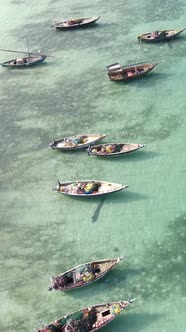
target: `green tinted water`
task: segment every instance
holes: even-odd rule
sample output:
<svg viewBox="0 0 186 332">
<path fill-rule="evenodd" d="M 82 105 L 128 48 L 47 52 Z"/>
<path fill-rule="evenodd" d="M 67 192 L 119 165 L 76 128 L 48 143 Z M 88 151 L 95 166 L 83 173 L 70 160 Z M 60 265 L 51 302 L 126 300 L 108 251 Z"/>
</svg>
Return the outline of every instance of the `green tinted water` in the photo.
<svg viewBox="0 0 186 332">
<path fill-rule="evenodd" d="M 117 5 L 110 1 L 67 1 L 18 1 L 1 1 L 1 48 L 26 50 L 26 36 L 29 35 L 30 48 L 54 55 L 41 65 L 25 70 L 12 70 L 0 69 L 1 161 L 1 244 L 1 282 L 0 326 L 2 331 L 11 332 L 32 331 L 35 326 L 39 328 L 38 319 L 45 324 L 68 313 L 93 304 L 136 297 L 136 302 L 113 323 L 105 327 L 105 331 L 160 331 L 164 332 L 185 331 L 184 313 L 186 284 L 185 279 L 185 225 L 186 217 L 185 208 L 186 182 L 185 129 L 186 79 L 185 74 L 185 34 L 168 43 L 138 45 L 137 34 L 158 29 L 181 28 L 185 26 L 185 1 L 167 1 L 161 2 L 147 1 L 117 1 Z M 88 132 L 107 134 L 106 141 L 146 143 L 146 148 L 136 153 L 122 158 L 106 160 L 88 157 L 84 151 L 64 153 L 54 152 L 47 146 L 54 138 Z M 95 259 L 115 257 L 122 255 L 126 258 L 116 268 L 103 279 L 89 287 L 66 293 L 48 292 L 49 272 L 55 275 L 81 263 Z M 100 199 L 72 199 L 51 191 L 58 178 L 62 181 L 82 179 L 93 179 L 111 181 L 130 185 L 128 190 Z M 109 81 L 105 70 L 105 66 L 118 61 L 123 65 L 140 60 L 166 61 L 160 64 L 145 78 L 128 83 L 117 83 Z M 83 30 L 58 32 L 50 28 L 52 21 L 57 19 L 102 15 L 96 27 Z M 1 62 L 14 58 L 15 54 L 1 52 Z"/>
</svg>

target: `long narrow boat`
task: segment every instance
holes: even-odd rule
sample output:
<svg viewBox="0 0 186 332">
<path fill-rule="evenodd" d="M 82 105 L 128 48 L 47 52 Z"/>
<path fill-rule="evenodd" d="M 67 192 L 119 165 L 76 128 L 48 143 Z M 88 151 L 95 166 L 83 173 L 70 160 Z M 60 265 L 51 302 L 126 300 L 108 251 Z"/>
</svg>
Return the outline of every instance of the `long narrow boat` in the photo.
<svg viewBox="0 0 186 332">
<path fill-rule="evenodd" d="M 103 139 L 106 135 L 102 134 L 80 134 L 82 135 L 78 135 L 71 137 L 67 137 L 59 139 L 54 140 L 53 142 L 48 145 L 52 147 L 52 149 L 63 150 L 75 150 L 87 147 L 87 146 L 96 142 L 99 140 Z"/>
<path fill-rule="evenodd" d="M 43 62 L 47 57 L 47 55 L 40 54 L 40 52 L 36 53 L 30 52 L 29 47 L 29 40 L 27 35 L 27 52 L 23 51 L 19 51 L 3 49 L 0 49 L 0 51 L 10 52 L 13 53 L 17 53 L 26 54 L 26 56 L 25 56 L 11 60 L 1 63 L 0 64 L 2 67 L 13 68 L 24 68 L 32 66 Z"/>
<path fill-rule="evenodd" d="M 167 30 L 163 30 L 155 31 L 139 35 L 137 38 L 141 41 L 150 42 L 163 41 L 171 39 L 183 32 L 185 29 L 185 28 L 183 29 Z"/>
<path fill-rule="evenodd" d="M 122 80 L 127 81 L 136 78 L 138 78 L 150 72 L 157 64 L 158 63 L 148 63 L 144 62 L 142 63 L 138 63 L 125 66 L 122 66 L 118 63 L 117 63 L 107 66 L 108 75 L 111 81 L 118 81 Z"/>
<path fill-rule="evenodd" d="M 118 263 L 124 258 L 122 257 L 117 257 L 119 258 L 111 259 L 107 259 L 95 261 L 90 262 L 82 264 L 63 273 L 55 277 L 51 277 L 51 280 L 52 284 L 50 288 L 49 286 L 49 291 L 53 290 L 57 290 L 64 291 L 73 289 L 88 285 L 103 277 L 106 274 Z"/>
<path fill-rule="evenodd" d="M 57 185 L 52 189 L 62 194 L 72 196 L 89 197 L 96 196 L 100 196 L 120 191 L 129 187 L 128 185 L 124 185 L 115 183 L 111 183 L 103 181 L 87 180 L 79 181 L 62 182 L 58 181 Z"/>
<path fill-rule="evenodd" d="M 96 22 L 100 17 L 99 15 L 98 17 L 96 17 L 72 19 L 60 22 L 54 22 L 52 25 L 52 27 L 55 27 L 57 29 L 62 30 L 74 28 L 80 28 L 89 26 L 95 24 Z"/>
<path fill-rule="evenodd" d="M 73 332 L 92 332 L 98 330 L 109 323 L 119 315 L 129 304 L 133 303 L 135 299 L 132 299 L 127 301 L 122 301 L 110 302 L 96 305 L 86 308 L 65 316 L 52 322 L 36 331 L 39 332 L 68 332 L 66 331 Z"/>
<path fill-rule="evenodd" d="M 11 60 L 1 63 L 0 64 L 2 67 L 15 68 L 20 68 L 32 66 L 43 62 L 46 58 L 48 56 L 44 55 L 29 55 L 24 57 Z"/>
<path fill-rule="evenodd" d="M 88 155 L 97 156 L 112 157 L 117 156 L 121 156 L 138 150 L 144 147 L 144 145 L 143 144 L 125 143 L 107 143 L 105 144 L 93 145 L 89 145 L 88 149 L 87 150 Z"/>
</svg>

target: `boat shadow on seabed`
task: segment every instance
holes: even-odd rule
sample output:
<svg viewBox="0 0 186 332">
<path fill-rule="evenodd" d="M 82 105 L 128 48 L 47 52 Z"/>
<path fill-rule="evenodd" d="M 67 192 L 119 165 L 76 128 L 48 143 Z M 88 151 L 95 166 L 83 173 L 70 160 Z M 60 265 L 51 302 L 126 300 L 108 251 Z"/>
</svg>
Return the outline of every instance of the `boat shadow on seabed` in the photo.
<svg viewBox="0 0 186 332">
<path fill-rule="evenodd" d="M 130 312 L 126 315 L 120 315 L 114 323 L 115 323 L 115 330 L 118 332 L 124 332 L 122 331 L 129 332 L 135 332 L 144 331 L 144 329 L 148 326 L 152 324 L 156 321 L 162 317 L 162 315 L 158 313 L 152 314 L 147 312 L 141 313 L 130 313 Z M 111 332 L 113 331 L 113 327 L 111 322 L 110 327 L 108 324 L 107 331 L 107 332 Z"/>
<path fill-rule="evenodd" d="M 127 203 L 133 201 L 142 200 L 147 199 L 147 196 L 143 194 L 135 192 L 131 192 L 129 193 L 125 192 L 125 196 L 123 198 L 122 194 L 123 193 L 116 193 L 112 198 L 111 196 L 109 200 L 109 196 L 107 197 L 102 198 L 99 202 L 91 218 L 91 222 L 94 223 L 98 221 L 101 211 L 105 202 L 105 204 L 116 203 L 120 203 L 118 202 Z M 94 204 L 96 199 L 97 201 L 98 199 L 99 198 L 94 198 Z M 120 194 L 122 197 L 119 197 Z M 115 197 L 116 196 L 118 197 Z"/>
</svg>

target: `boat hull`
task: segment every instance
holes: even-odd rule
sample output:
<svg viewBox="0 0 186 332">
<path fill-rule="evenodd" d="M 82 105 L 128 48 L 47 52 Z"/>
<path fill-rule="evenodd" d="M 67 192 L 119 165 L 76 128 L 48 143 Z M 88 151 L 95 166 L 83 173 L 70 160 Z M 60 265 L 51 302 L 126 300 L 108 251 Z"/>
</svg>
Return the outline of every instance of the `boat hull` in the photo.
<svg viewBox="0 0 186 332">
<path fill-rule="evenodd" d="M 81 181 L 61 182 L 59 180 L 57 186 L 52 189 L 58 192 L 58 193 L 63 194 L 68 196 L 79 197 L 94 197 L 106 195 L 123 190 L 129 187 L 128 185 L 124 185 L 115 183 L 111 183 L 104 181 L 85 180 Z M 88 193 L 89 187 L 93 187 L 94 192 L 93 190 L 91 193 L 89 191 Z M 94 187 L 96 187 L 96 190 L 94 190 Z"/>
<path fill-rule="evenodd" d="M 107 135 L 101 134 L 83 134 L 81 135 L 77 135 L 73 138 L 78 140 L 78 139 L 83 137 L 85 142 L 84 142 L 80 144 L 74 144 L 72 140 L 72 137 L 68 137 L 55 140 L 51 143 L 48 145 L 53 149 L 62 151 L 66 151 L 82 149 L 87 147 L 91 144 L 93 144 L 98 141 L 104 138 Z"/>
<path fill-rule="evenodd" d="M 174 30 L 168 30 L 153 32 L 145 34 L 140 35 L 138 36 L 138 40 L 145 42 L 149 42 L 150 43 L 169 40 L 174 38 L 183 32 L 186 29 L 178 29 Z M 163 33 L 164 33 L 164 35 L 160 35 Z"/>
<path fill-rule="evenodd" d="M 119 64 L 115 64 L 108 66 L 107 67 L 108 75 L 111 81 L 127 81 L 142 77 L 143 76 L 151 71 L 157 64 L 158 63 L 152 64 L 154 63 L 136 63 L 136 64 L 125 66 L 120 66 Z"/>
<path fill-rule="evenodd" d="M 67 21 L 66 21 L 59 23 L 54 23 L 53 27 L 54 26 L 57 30 L 67 30 L 72 29 L 85 28 L 95 24 L 100 17 L 101 16 L 94 18 L 92 20 L 84 18 L 81 20 L 85 20 L 84 21 L 78 24 L 71 24 L 69 25 L 65 22 L 69 22 Z"/>
<path fill-rule="evenodd" d="M 42 328 L 36 331 L 39 332 L 57 332 L 72 331 L 85 332 L 83 331 L 89 332 L 93 332 L 98 330 L 109 323 L 119 315 L 125 308 L 135 300 L 130 300 L 128 301 L 124 301 L 110 302 L 89 307 L 90 308 L 85 308 L 74 313 L 63 317 L 60 319 L 58 319 Z"/>
<path fill-rule="evenodd" d="M 81 287 L 86 286 L 100 279 L 106 275 L 113 267 L 123 259 L 123 257 L 117 257 L 119 258 L 112 259 L 108 259 L 96 261 L 89 262 L 78 266 L 65 272 L 57 277 L 53 277 L 51 281 L 52 281 L 52 285 L 49 289 L 49 291 L 54 290 L 66 291 Z"/>
<path fill-rule="evenodd" d="M 102 144 L 90 146 L 89 147 L 87 150 L 88 155 L 99 157 L 109 157 L 107 158 L 123 156 L 130 153 L 134 152 L 144 147 L 144 145 L 143 144 L 139 144 L 117 143 L 118 144 L 112 143 L 105 143 L 107 144 Z M 112 149 L 112 146 L 116 146 L 115 147 L 120 149 L 120 151 L 112 152 L 107 152 L 107 148 L 111 147 Z"/>
<path fill-rule="evenodd" d="M 17 62 L 17 59 L 12 60 L 2 63 L 1 64 L 2 67 L 11 68 L 26 68 L 31 66 L 36 65 L 43 62 L 46 58 L 46 56 L 44 56 L 37 58 L 38 59 L 32 61 L 32 60 L 30 61 L 28 60 L 33 58 L 29 57 L 25 57 L 24 60 L 25 58 L 27 62 L 14 63 Z"/>
</svg>

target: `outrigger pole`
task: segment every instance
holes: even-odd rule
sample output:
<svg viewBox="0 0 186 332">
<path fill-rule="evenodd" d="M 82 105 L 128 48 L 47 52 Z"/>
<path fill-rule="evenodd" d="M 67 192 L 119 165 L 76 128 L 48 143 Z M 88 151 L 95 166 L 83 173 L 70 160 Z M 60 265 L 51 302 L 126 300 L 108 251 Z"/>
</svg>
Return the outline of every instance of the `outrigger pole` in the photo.
<svg viewBox="0 0 186 332">
<path fill-rule="evenodd" d="M 40 56 L 52 57 L 54 56 L 48 55 L 35 53 L 22 51 L 18 51 L 5 49 L 0 49 L 0 51 L 3 51 L 15 53 L 29 54 L 32 55 L 30 54 L 37 56 L 41 55 Z"/>
</svg>

